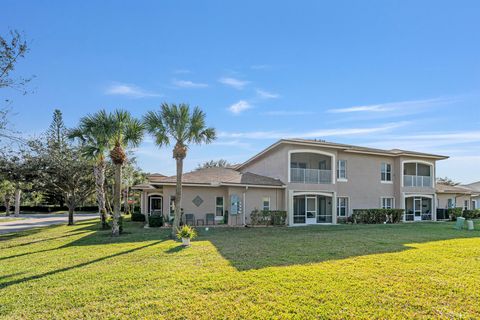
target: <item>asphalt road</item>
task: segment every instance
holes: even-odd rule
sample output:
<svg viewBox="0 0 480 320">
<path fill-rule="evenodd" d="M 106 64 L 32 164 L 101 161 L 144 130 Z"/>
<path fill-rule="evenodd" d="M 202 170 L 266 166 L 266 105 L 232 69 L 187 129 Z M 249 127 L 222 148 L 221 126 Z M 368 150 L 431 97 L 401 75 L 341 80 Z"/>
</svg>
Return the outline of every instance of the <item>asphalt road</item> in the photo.
<svg viewBox="0 0 480 320">
<path fill-rule="evenodd" d="M 64 224 L 68 223 L 68 214 L 21 214 L 20 216 L 21 220 L 2 222 L 3 217 L 0 217 L 0 234 L 13 233 L 30 229 L 54 225 Z M 99 214 L 91 214 L 79 213 L 74 216 L 75 221 L 80 221 L 99 218 Z M 13 215 L 7 218 L 15 218 Z"/>
</svg>

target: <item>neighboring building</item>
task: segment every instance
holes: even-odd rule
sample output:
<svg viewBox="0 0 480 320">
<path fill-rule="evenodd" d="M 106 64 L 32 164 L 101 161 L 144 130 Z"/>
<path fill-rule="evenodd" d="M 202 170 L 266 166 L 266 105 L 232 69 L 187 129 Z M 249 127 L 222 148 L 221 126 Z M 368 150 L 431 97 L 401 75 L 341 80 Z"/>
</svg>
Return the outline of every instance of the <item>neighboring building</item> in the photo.
<svg viewBox="0 0 480 320">
<path fill-rule="evenodd" d="M 437 193 L 437 208 L 439 209 L 437 213 L 442 216 L 438 219 L 448 219 L 447 210 L 451 208 L 461 208 L 464 210 L 471 210 L 477 208 L 476 203 L 476 197 L 478 197 L 478 193 L 466 187 L 467 186 L 452 185 L 441 183 L 437 183 L 436 187 Z"/>
<path fill-rule="evenodd" d="M 480 209 L 479 207 L 480 205 L 480 181 L 469 184 L 463 186 L 473 191 L 474 195 L 472 197 L 472 204 L 471 208 L 474 209 Z"/>
<path fill-rule="evenodd" d="M 202 169 L 184 174 L 182 206 L 184 213 L 193 213 L 197 220 L 205 220 L 206 213 L 214 213 L 218 220 L 223 220 L 228 214 L 228 225 L 241 225 L 249 221 L 250 212 L 255 209 L 286 210 L 289 225 L 327 224 L 336 223 L 338 218 L 343 218 L 351 215 L 354 209 L 381 208 L 396 208 L 405 209 L 404 221 L 436 220 L 436 186 L 435 171 L 436 161 L 449 158 L 445 156 L 394 149 L 388 150 L 361 147 L 315 140 L 285 139 L 278 141 L 250 159 L 234 168 L 218 168 Z M 172 198 L 175 192 L 175 176 L 171 177 L 150 177 L 149 184 L 136 187 L 145 191 L 142 194 L 142 213 L 148 213 L 157 210 L 165 215 L 173 211 Z"/>
</svg>

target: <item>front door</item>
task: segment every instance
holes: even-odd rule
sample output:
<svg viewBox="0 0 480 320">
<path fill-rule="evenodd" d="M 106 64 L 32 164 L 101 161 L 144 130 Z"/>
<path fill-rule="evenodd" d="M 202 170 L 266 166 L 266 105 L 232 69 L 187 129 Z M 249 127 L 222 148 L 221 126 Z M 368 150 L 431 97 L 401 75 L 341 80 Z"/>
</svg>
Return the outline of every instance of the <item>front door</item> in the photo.
<svg viewBox="0 0 480 320">
<path fill-rule="evenodd" d="M 420 198 L 414 198 L 414 221 L 421 221 L 422 219 L 422 199 Z"/>
<path fill-rule="evenodd" d="M 317 197 L 315 196 L 307 196 L 306 199 L 306 223 L 309 224 L 314 224 L 318 221 L 316 221 L 317 211 Z"/>
<path fill-rule="evenodd" d="M 156 197 L 152 196 L 151 198 L 150 196 L 150 214 L 157 213 L 162 214 L 162 197 Z"/>
</svg>

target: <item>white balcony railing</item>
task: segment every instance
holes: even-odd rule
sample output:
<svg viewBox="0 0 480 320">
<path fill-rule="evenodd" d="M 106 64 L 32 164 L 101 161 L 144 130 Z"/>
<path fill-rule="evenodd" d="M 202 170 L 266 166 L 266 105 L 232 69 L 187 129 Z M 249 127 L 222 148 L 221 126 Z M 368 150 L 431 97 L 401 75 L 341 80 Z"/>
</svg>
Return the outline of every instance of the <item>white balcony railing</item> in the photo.
<svg viewBox="0 0 480 320">
<path fill-rule="evenodd" d="M 295 183 L 318 184 L 328 184 L 332 183 L 332 171 L 330 170 L 311 169 L 297 168 L 291 168 L 291 173 L 290 178 L 291 182 Z"/>
<path fill-rule="evenodd" d="M 407 187 L 432 187 L 432 178 L 429 176 L 424 176 L 408 175 L 404 175 L 404 186 Z"/>
</svg>

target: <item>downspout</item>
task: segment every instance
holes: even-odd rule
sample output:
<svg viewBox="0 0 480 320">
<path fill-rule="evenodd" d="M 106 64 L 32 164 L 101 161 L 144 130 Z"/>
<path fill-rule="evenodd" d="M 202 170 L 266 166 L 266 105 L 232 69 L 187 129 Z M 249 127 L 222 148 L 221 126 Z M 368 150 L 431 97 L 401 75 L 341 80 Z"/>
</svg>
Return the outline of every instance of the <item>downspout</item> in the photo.
<svg viewBox="0 0 480 320">
<path fill-rule="evenodd" d="M 243 193 L 243 226 L 246 226 L 246 193 L 248 189 L 248 186 L 245 186 L 245 191 Z"/>
</svg>

